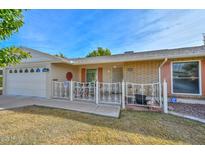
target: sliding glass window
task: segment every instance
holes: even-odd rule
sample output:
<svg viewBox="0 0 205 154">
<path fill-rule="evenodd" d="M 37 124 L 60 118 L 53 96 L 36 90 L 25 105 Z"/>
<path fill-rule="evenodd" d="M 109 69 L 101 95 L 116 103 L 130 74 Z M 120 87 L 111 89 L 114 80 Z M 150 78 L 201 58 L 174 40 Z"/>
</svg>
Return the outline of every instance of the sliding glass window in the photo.
<svg viewBox="0 0 205 154">
<path fill-rule="evenodd" d="M 200 85 L 199 68 L 199 62 L 197 61 L 193 61 L 189 62 L 174 62 L 172 66 L 173 82 L 173 93 L 181 93 L 196 94 L 200 94 Z"/>
</svg>

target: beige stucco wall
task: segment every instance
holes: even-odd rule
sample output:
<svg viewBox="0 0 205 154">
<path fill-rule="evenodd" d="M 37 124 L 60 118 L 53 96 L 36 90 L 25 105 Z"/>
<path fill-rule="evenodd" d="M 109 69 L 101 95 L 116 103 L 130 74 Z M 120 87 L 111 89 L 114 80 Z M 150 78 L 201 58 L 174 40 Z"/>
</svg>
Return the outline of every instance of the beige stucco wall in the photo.
<svg viewBox="0 0 205 154">
<path fill-rule="evenodd" d="M 124 80 L 129 82 L 144 83 L 149 83 L 158 82 L 159 71 L 159 67 L 162 62 L 163 61 L 157 60 L 159 61 L 148 61 L 134 62 L 130 62 L 124 63 Z"/>
<path fill-rule="evenodd" d="M 73 80 L 76 81 L 80 80 L 79 79 L 79 71 L 78 66 L 68 65 L 70 64 L 58 63 L 55 63 L 51 64 L 51 80 L 56 79 L 58 79 L 58 81 L 63 81 L 67 80 L 66 77 L 66 73 L 68 72 L 72 72 L 73 76 Z"/>
<path fill-rule="evenodd" d="M 158 80 L 158 76 L 159 72 L 158 71 L 159 67 L 162 62 L 162 60 L 157 60 L 159 61 L 146 61 L 134 62 L 116 63 L 105 64 L 87 65 L 81 66 L 80 65 L 79 70 L 81 70 L 81 68 L 92 69 L 97 69 L 98 67 L 102 67 L 103 69 L 103 81 L 106 82 L 112 82 L 112 69 L 115 67 L 122 67 L 123 69 L 123 77 L 125 81 L 140 83 L 148 83 L 157 82 Z M 79 80 L 81 76 L 81 71 L 79 71 Z M 130 71 L 131 70 L 133 71 Z"/>
</svg>

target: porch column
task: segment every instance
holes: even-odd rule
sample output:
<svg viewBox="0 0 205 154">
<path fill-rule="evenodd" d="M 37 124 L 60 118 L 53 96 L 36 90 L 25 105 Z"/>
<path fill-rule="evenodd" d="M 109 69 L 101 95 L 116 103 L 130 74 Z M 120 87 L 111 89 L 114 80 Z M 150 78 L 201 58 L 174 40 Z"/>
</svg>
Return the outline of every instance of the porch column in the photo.
<svg viewBox="0 0 205 154">
<path fill-rule="evenodd" d="M 159 85 L 159 98 L 160 106 L 162 109 L 162 85 L 160 80 Z"/>
<path fill-rule="evenodd" d="M 164 113 L 168 113 L 168 102 L 167 95 L 168 91 L 167 88 L 167 84 L 166 80 L 164 80 L 163 85 L 163 109 Z"/>
<path fill-rule="evenodd" d="M 69 88 L 70 96 L 70 101 L 73 101 L 73 83 L 71 79 L 70 84 L 70 90 Z"/>
<path fill-rule="evenodd" d="M 122 84 L 122 109 L 125 109 L 125 83 L 123 79 Z"/>
<path fill-rule="evenodd" d="M 98 83 L 100 82 L 96 81 L 96 94 L 95 92 L 96 96 L 96 104 L 99 104 L 99 90 L 98 92 L 99 88 L 99 84 Z"/>
</svg>

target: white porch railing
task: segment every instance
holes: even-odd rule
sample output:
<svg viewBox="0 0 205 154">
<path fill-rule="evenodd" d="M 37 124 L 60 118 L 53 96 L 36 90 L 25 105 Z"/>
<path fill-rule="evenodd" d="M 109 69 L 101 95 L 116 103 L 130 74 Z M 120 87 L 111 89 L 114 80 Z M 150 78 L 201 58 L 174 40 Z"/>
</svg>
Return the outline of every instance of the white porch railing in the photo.
<svg viewBox="0 0 205 154">
<path fill-rule="evenodd" d="M 161 92 L 160 88 L 161 84 L 159 83 L 143 84 L 139 84 L 131 82 L 118 82 L 114 83 L 98 82 L 85 82 L 69 81 L 61 82 L 57 81 L 53 81 L 53 91 L 52 89 L 53 98 L 65 98 L 70 100 L 71 101 L 75 100 L 82 101 L 87 101 L 92 102 L 98 104 L 107 104 L 122 105 L 122 108 L 125 108 L 125 105 L 139 105 L 144 106 L 159 107 L 163 107 L 160 105 L 161 101 Z"/>
<path fill-rule="evenodd" d="M 74 95 L 73 99 L 75 100 L 79 100 L 90 101 L 94 102 L 96 97 L 95 82 L 79 82 L 73 81 L 73 87 L 74 93 L 73 97 Z"/>
<path fill-rule="evenodd" d="M 60 81 L 54 81 L 52 82 L 53 90 L 53 95 L 52 93 L 53 98 L 62 98 L 69 99 L 70 97 L 70 81 L 58 82 Z"/>
<path fill-rule="evenodd" d="M 111 83 L 99 82 L 99 103 L 110 104 L 119 104 L 120 106 L 122 98 L 122 96 L 121 98 L 122 90 L 122 86 L 121 82 Z"/>
<path fill-rule="evenodd" d="M 126 104 L 131 105 L 136 105 L 147 106 L 147 105 L 155 107 L 159 107 L 160 105 L 160 101 L 161 97 L 160 92 L 160 83 L 143 84 L 139 84 L 130 82 L 126 82 L 125 85 L 125 98 Z"/>
</svg>

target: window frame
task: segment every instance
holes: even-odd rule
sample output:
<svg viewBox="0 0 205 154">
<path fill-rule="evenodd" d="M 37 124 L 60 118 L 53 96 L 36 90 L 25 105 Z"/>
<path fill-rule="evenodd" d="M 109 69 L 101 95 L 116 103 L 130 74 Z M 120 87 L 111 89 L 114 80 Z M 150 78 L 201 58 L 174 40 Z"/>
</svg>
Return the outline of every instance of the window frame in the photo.
<svg viewBox="0 0 205 154">
<path fill-rule="evenodd" d="M 200 80 L 202 80 L 201 71 L 201 60 L 182 60 L 180 61 L 171 61 L 171 94 L 182 95 L 188 95 L 197 96 L 201 96 L 202 94 L 202 84 L 201 86 L 202 81 Z M 180 63 L 187 62 L 198 62 L 199 66 L 198 71 L 199 69 L 199 92 L 198 94 L 192 93 L 175 93 L 173 90 L 173 82 L 174 84 L 173 79 L 173 65 L 174 63 L 178 63 L 182 62 Z"/>
</svg>

